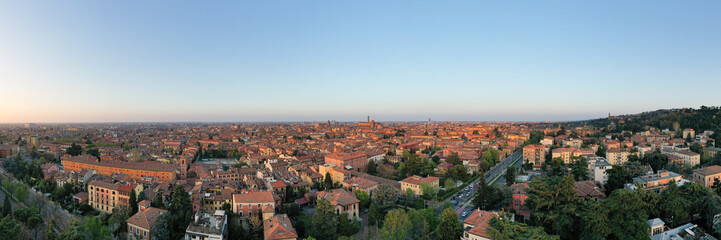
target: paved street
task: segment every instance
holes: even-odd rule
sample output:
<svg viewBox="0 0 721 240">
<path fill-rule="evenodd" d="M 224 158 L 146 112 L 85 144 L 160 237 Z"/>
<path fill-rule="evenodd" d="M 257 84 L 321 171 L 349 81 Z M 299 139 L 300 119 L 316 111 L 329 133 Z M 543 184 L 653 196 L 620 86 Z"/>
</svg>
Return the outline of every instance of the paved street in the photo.
<svg viewBox="0 0 721 240">
<path fill-rule="evenodd" d="M 474 209 L 472 205 L 472 200 L 476 190 L 475 185 L 479 182 L 480 178 L 470 184 L 466 189 L 463 189 L 453 196 L 451 197 L 461 203 L 453 205 L 453 209 L 457 212 L 460 220 L 463 221 L 466 217 L 471 214 Z M 503 180 L 502 184 L 505 184 L 505 179 L 502 177 L 505 173 L 506 167 L 513 163 L 518 169 L 522 163 L 520 159 L 522 155 L 520 150 L 510 155 L 500 163 L 490 169 L 484 176 L 487 183 L 490 183 L 494 179 L 500 176 L 496 183 L 497 184 Z M 468 215 L 463 217 L 464 212 Z M 451 201 L 450 197 L 447 201 Z"/>
</svg>

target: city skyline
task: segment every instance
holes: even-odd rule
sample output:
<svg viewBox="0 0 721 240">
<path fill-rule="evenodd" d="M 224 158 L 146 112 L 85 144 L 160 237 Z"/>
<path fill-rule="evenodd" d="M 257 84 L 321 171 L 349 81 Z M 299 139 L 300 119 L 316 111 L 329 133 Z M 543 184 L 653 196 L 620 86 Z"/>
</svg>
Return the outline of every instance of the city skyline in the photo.
<svg viewBox="0 0 721 240">
<path fill-rule="evenodd" d="M 0 2 L 0 64 L 0 123 L 47 122 L 246 122 L 269 121 L 364 121 L 367 114 L 377 121 L 423 121 L 429 118 L 439 121 L 573 121 L 664 109 L 718 105 L 717 89 L 721 86 L 721 25 L 711 23 L 721 22 L 721 3 L 709 0 L 697 5 L 664 0 L 653 4 L 615 1 L 594 3 L 552 2 L 518 4 L 489 2 L 335 2 L 331 3 L 295 2 L 215 2 L 211 5 L 188 1 L 129 3 L 80 1 L 72 2 Z"/>
</svg>

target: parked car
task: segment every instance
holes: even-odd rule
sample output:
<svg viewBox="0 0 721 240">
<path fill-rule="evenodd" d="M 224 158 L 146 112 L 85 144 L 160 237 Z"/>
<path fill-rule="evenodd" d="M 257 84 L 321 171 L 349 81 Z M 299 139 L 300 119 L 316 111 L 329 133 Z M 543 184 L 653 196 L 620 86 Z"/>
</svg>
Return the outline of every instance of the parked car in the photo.
<svg viewBox="0 0 721 240">
<path fill-rule="evenodd" d="M 466 217 L 468 214 L 467 210 L 466 212 L 465 210 L 462 215 L 464 217 Z"/>
</svg>

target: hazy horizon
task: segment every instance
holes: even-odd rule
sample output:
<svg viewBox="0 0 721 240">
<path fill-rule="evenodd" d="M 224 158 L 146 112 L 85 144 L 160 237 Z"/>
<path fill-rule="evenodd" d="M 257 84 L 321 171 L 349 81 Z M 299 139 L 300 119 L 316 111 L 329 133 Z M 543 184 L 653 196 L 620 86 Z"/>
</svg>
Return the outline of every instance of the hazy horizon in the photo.
<svg viewBox="0 0 721 240">
<path fill-rule="evenodd" d="M 15 1 L 0 3 L 0 119 L 0 123 L 53 122 L 175 122 L 341 121 L 364 121 L 367 115 L 378 121 L 523 121 L 572 121 L 673 108 L 721 105 L 717 93 L 721 86 L 721 23 L 721 1 L 680 2 L 676 1 L 637 2 L 617 1 L 589 2 L 546 1 L 526 3 L 465 1 L 443 2 L 405 1 L 324 2 L 154 1 L 102 2 L 92 1 L 49 2 Z"/>
</svg>

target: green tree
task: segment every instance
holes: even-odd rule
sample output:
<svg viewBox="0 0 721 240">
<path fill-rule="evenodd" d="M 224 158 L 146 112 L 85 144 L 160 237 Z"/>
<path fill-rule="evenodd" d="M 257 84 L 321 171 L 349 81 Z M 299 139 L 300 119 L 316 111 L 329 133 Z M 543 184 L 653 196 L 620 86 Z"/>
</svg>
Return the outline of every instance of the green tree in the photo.
<svg viewBox="0 0 721 240">
<path fill-rule="evenodd" d="M 455 182 L 452 178 L 448 178 L 445 180 L 444 187 L 446 191 L 450 191 L 452 189 L 456 187 L 456 180 Z"/>
<path fill-rule="evenodd" d="M 426 182 L 425 182 L 421 184 L 421 189 L 423 193 L 423 195 L 426 199 L 430 199 L 431 198 L 436 197 L 437 194 L 439 190 L 440 189 L 436 186 Z"/>
<path fill-rule="evenodd" d="M 363 208 L 368 208 L 370 204 L 370 195 L 367 193 L 359 189 L 357 190 L 355 190 L 354 193 L 356 197 L 360 202 L 360 206 Z"/>
<path fill-rule="evenodd" d="M 639 194 L 636 192 L 625 189 L 619 189 L 612 192 L 610 196 L 602 203 L 608 211 L 608 215 L 610 230 L 609 239 L 648 239 L 649 237 L 647 219 L 648 221 L 648 216 L 644 210 L 646 208 L 645 204 Z"/>
<path fill-rule="evenodd" d="M 333 187 L 333 181 L 330 172 L 327 172 L 325 176 L 324 185 L 325 189 L 332 189 Z"/>
<path fill-rule="evenodd" d="M 483 172 L 481 172 L 481 176 L 477 188 L 473 201 L 474 206 L 478 209 L 491 210 L 492 206 L 490 199 L 493 192 L 493 187 L 486 184 L 485 178 Z"/>
<path fill-rule="evenodd" d="M 457 240 L 461 238 L 463 234 L 463 225 L 459 220 L 456 212 L 451 208 L 446 208 L 441 215 L 440 222 L 436 231 L 438 236 L 442 240 Z"/>
<path fill-rule="evenodd" d="M 85 232 L 85 230 L 77 221 L 73 221 L 64 229 L 63 230 L 58 237 L 59 240 L 86 240 L 88 237 Z"/>
<path fill-rule="evenodd" d="M 597 150 L 595 153 L 597 156 L 606 158 L 606 148 L 604 144 L 603 143 L 599 143 Z"/>
<path fill-rule="evenodd" d="M 16 221 L 11 218 L 11 216 L 5 216 L 0 222 L 0 235 L 4 239 L 13 239 L 11 240 L 19 239 L 21 230 L 21 226 Z"/>
<path fill-rule="evenodd" d="M 350 236 L 358 232 L 359 229 L 356 229 L 353 223 L 348 218 L 348 214 L 346 213 L 341 213 L 341 214 L 338 218 L 338 224 L 337 229 L 338 235 L 343 236 Z"/>
<path fill-rule="evenodd" d="M 81 146 L 77 145 L 74 143 L 72 143 L 70 149 L 69 147 L 66 151 L 66 153 L 72 156 L 77 156 L 81 154 L 82 154 L 83 151 Z"/>
<path fill-rule="evenodd" d="M 170 214 L 171 239 L 178 239 L 184 236 L 184 232 L 190 222 L 193 215 L 192 203 L 189 195 L 182 186 L 177 186 L 171 195 L 172 199 L 170 204 L 168 207 L 168 214 Z"/>
<path fill-rule="evenodd" d="M 51 219 L 47 226 L 45 234 L 46 236 L 46 240 L 56 240 L 58 237 L 57 233 L 54 230 L 55 224 L 55 220 L 53 219 Z M 2 234 L 1 232 L 0 234 Z"/>
<path fill-rule="evenodd" d="M 368 174 L 373 175 L 377 174 L 377 166 L 374 160 L 369 160 L 367 164 L 367 171 L 366 171 Z"/>
<path fill-rule="evenodd" d="M 87 234 L 87 239 L 94 240 L 98 240 L 111 239 L 111 236 L 109 228 L 103 224 L 101 220 L 95 217 L 91 217 L 86 219 L 85 223 L 84 228 Z"/>
<path fill-rule="evenodd" d="M 369 220 L 368 224 L 374 226 L 379 226 L 382 221 L 382 215 L 379 211 L 375 204 L 376 203 L 371 203 L 369 209 Z"/>
<path fill-rule="evenodd" d="M 584 205 L 584 208 L 581 214 L 581 220 L 582 224 L 581 229 L 580 239 L 597 240 L 605 240 L 610 233 L 610 229 L 608 217 L 608 210 L 601 204 L 597 202 L 589 202 Z"/>
<path fill-rule="evenodd" d="M 452 152 L 446 160 L 446 162 L 451 164 L 456 165 L 462 164 L 462 163 L 457 152 Z"/>
<path fill-rule="evenodd" d="M 132 190 L 129 197 L 129 206 L 131 210 L 131 213 L 134 214 L 138 212 L 138 205 L 135 191 L 133 190 Z"/>
<path fill-rule="evenodd" d="M 605 187 L 608 195 L 612 192 L 617 189 L 622 189 L 626 183 L 627 183 L 631 180 L 630 176 L 627 172 L 626 168 L 622 165 L 615 165 L 611 168 L 606 171 L 608 178 Z"/>
<path fill-rule="evenodd" d="M 313 236 L 320 240 L 333 240 L 337 238 L 338 222 L 338 217 L 335 213 L 333 207 L 327 200 L 323 199 L 318 199 L 315 213 L 312 218 L 313 230 Z"/>
<path fill-rule="evenodd" d="M 506 183 L 509 187 L 510 186 L 515 183 L 516 174 L 516 170 L 515 166 L 508 166 L 506 169 L 505 177 Z"/>
<path fill-rule="evenodd" d="M 584 181 L 589 180 L 589 173 L 588 164 L 584 157 L 580 156 L 576 157 L 575 156 L 570 158 L 574 161 L 573 162 L 571 166 L 571 171 L 576 181 Z"/>
<path fill-rule="evenodd" d="M 171 239 L 171 228 L 172 228 L 170 224 L 171 219 L 171 215 L 166 213 L 159 216 L 158 216 L 150 234 L 152 239 Z"/>
<path fill-rule="evenodd" d="M 689 148 L 689 150 L 699 154 L 703 155 L 703 146 L 698 142 L 694 142 Z"/>
<path fill-rule="evenodd" d="M 408 214 L 402 209 L 394 209 L 389 211 L 385 218 L 383 226 L 380 231 L 383 239 L 392 240 L 401 240 L 409 237 L 412 226 Z"/>
<path fill-rule="evenodd" d="M 98 159 L 100 159 L 100 153 L 98 149 L 96 148 L 93 148 L 86 150 L 86 154 L 88 154 L 97 158 Z"/>
<path fill-rule="evenodd" d="M 393 187 L 389 185 L 385 184 L 379 184 L 377 188 L 373 190 L 371 196 L 371 200 L 376 206 L 379 210 L 379 212 L 384 213 L 392 207 L 396 206 L 396 202 L 398 201 L 398 191 Z"/>
<path fill-rule="evenodd" d="M 541 179 L 534 179 L 526 191 L 528 196 L 526 203 L 532 211 L 532 215 L 536 220 L 547 232 L 561 236 L 562 239 L 572 239 L 579 234 L 577 227 L 577 214 L 579 208 L 576 196 L 574 181 L 569 175 L 564 177 L 548 177 Z"/>
<path fill-rule="evenodd" d="M 679 188 L 676 184 L 672 182 L 665 191 L 660 194 L 660 198 L 664 200 L 660 202 L 658 207 L 665 223 L 666 223 L 671 227 L 677 227 L 680 223 L 688 218 L 690 214 L 689 211 L 691 207 L 691 203 L 685 194 L 681 192 Z"/>
<path fill-rule="evenodd" d="M 513 240 L 523 240 L 527 239 L 542 240 L 557 240 L 560 238 L 558 236 L 552 235 L 547 234 L 541 227 L 534 227 L 524 224 L 516 222 L 511 222 L 504 218 L 494 218 L 489 221 L 489 228 L 485 231 L 492 239 Z"/>
<path fill-rule="evenodd" d="M 3 216 L 11 216 L 12 214 L 13 213 L 11 204 L 9 199 L 8 194 L 5 194 L 4 204 L 3 205 L 2 212 Z"/>
<path fill-rule="evenodd" d="M 642 160 L 642 163 L 647 164 L 649 164 L 655 172 L 659 170 L 664 169 L 668 164 L 668 157 L 660 152 L 660 151 L 657 150 L 652 153 L 645 155 Z"/>
</svg>

